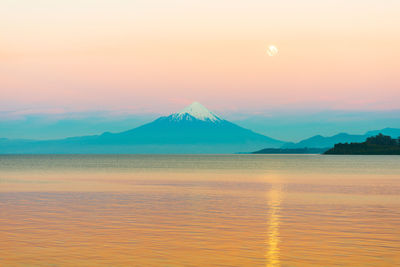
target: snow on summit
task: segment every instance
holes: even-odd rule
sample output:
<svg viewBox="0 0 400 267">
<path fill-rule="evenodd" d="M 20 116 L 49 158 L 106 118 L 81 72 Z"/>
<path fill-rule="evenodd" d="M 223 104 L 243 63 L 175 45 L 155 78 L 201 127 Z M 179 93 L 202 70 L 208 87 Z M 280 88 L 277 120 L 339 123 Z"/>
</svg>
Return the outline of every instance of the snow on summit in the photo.
<svg viewBox="0 0 400 267">
<path fill-rule="evenodd" d="M 221 119 L 216 115 L 198 102 L 193 102 L 192 104 L 186 107 L 179 112 L 177 113 L 172 114 L 172 117 L 177 120 L 179 120 L 184 119 L 184 118 L 186 114 L 190 115 L 196 119 L 204 121 L 208 120 L 214 122 L 220 121 Z"/>
</svg>

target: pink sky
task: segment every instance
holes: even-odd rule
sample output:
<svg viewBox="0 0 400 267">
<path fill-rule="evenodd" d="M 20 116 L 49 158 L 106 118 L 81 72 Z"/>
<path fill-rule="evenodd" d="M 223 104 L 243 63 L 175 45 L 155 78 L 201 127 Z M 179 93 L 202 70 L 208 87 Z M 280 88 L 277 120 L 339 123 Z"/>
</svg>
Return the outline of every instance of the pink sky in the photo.
<svg viewBox="0 0 400 267">
<path fill-rule="evenodd" d="M 233 111 L 260 112 L 266 109 L 355 109 L 369 110 L 400 109 L 400 1 L 345 0 L 264 1 L 258 0 L 238 1 L 232 0 L 172 1 L 141 0 L 135 1 L 113 0 L 52 1 L 48 0 L 30 1 L 4 0 L 0 5 L 1 42 L 0 47 L 0 110 L 27 110 L 49 112 L 100 110 L 129 110 L 133 113 L 153 112 L 166 113 L 174 111 L 193 101 L 198 101 L 216 111 L 229 110 Z M 279 55 L 270 58 L 265 51 L 271 43 L 279 48 Z"/>
</svg>

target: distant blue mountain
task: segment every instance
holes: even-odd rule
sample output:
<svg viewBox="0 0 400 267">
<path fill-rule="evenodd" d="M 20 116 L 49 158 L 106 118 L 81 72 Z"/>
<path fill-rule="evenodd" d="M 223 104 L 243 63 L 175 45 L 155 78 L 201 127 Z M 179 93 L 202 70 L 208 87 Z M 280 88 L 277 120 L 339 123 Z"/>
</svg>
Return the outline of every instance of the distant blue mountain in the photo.
<svg viewBox="0 0 400 267">
<path fill-rule="evenodd" d="M 400 136 L 400 129 L 396 128 L 384 128 L 386 129 L 370 131 L 366 133 L 366 135 L 367 137 L 379 135 L 377 134 L 381 133 L 384 135 L 387 135 L 393 137 L 391 138 L 396 138 Z"/>
<path fill-rule="evenodd" d="M 166 117 L 161 117 L 152 122 L 125 132 L 117 133 L 111 133 L 107 132 L 99 135 L 75 137 L 58 140 L 37 141 L 31 140 L 4 140 L 0 141 L 0 153 L 122 153 L 232 153 L 242 151 L 250 151 L 258 149 L 261 147 L 270 147 L 277 148 L 283 145 L 284 142 L 259 134 L 222 119 L 218 116 L 200 104 L 195 102 L 181 111 Z"/>
<path fill-rule="evenodd" d="M 327 137 L 322 136 L 318 135 L 312 137 L 301 141 L 297 143 L 287 143 L 282 146 L 282 148 L 329 148 L 333 147 L 336 143 L 360 143 L 365 141 L 368 137 L 377 135 L 377 134 L 381 133 L 385 135 L 391 136 L 393 138 L 398 138 L 400 135 L 400 129 L 394 128 L 384 128 L 386 129 L 370 131 L 363 135 L 353 135 L 345 133 L 341 133 L 333 136 Z"/>
</svg>

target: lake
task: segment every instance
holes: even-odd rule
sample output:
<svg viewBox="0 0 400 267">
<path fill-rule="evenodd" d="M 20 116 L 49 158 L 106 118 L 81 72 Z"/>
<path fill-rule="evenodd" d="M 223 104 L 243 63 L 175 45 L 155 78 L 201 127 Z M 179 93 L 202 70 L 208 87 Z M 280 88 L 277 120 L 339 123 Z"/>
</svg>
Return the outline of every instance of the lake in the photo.
<svg viewBox="0 0 400 267">
<path fill-rule="evenodd" d="M 0 266 L 398 266 L 400 262 L 400 156 L 335 156 L 313 155 L 0 155 Z"/>
</svg>

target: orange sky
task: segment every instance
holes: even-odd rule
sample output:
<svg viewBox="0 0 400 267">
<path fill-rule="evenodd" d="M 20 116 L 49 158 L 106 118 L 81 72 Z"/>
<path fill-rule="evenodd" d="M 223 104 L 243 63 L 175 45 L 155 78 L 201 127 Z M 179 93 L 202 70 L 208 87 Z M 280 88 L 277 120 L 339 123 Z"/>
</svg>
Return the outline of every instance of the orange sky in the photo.
<svg viewBox="0 0 400 267">
<path fill-rule="evenodd" d="M 400 2 L 395 0 L 377 1 L 345 0 L 265 1 L 258 0 L 238 1 L 217 0 L 189 1 L 124 0 L 20 1 L 4 0 L 0 5 L 0 72 L 0 110 L 14 110 L 25 109 L 49 112 L 53 110 L 70 111 L 93 110 L 130 110 L 134 112 L 170 112 L 196 100 L 216 110 L 249 111 L 256 112 L 268 108 L 364 109 L 400 109 Z M 265 51 L 271 43 L 279 48 L 278 56 L 269 57 Z"/>
</svg>

